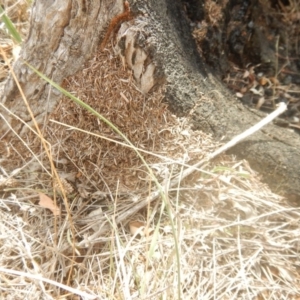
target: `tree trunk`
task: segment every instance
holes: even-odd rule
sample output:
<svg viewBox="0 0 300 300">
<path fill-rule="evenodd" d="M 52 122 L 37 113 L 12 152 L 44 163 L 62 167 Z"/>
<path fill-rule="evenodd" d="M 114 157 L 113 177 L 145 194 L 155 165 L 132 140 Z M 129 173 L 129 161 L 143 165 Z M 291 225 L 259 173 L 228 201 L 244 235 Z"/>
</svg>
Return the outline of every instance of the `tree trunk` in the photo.
<svg viewBox="0 0 300 300">
<path fill-rule="evenodd" d="M 184 116 L 192 111 L 192 121 L 195 128 L 210 133 L 217 139 L 229 140 L 262 119 L 261 113 L 250 110 L 237 101 L 234 97 L 212 74 L 207 66 L 201 61 L 190 33 L 189 24 L 184 16 L 180 1 L 168 0 L 129 1 L 134 19 L 122 24 L 118 34 L 118 43 L 119 51 L 133 71 L 141 92 L 147 93 L 153 86 L 167 82 L 167 88 L 165 98 L 171 110 L 179 116 Z M 34 110 L 34 114 L 40 122 L 53 110 L 60 96 L 59 92 L 43 81 L 23 64 L 24 59 L 48 77 L 61 84 L 63 79 L 79 70 L 87 59 L 91 57 L 103 38 L 106 29 L 111 19 L 123 10 L 122 0 L 104 0 L 100 1 L 72 0 L 55 2 L 37 0 L 33 7 L 30 32 L 22 50 L 20 59 L 14 64 L 14 71 L 31 106 Z M 297 134 L 269 124 L 268 126 L 233 148 L 230 152 L 248 160 L 252 166 L 263 175 L 263 179 L 276 191 L 300 199 L 300 140 Z M 2 102 L 7 108 L 27 122 L 31 121 L 20 95 L 13 79 L 9 78 L 6 84 Z M 1 108 L 2 113 L 15 129 L 22 134 L 22 125 Z M 147 61 L 147 67 L 141 72 L 140 63 Z M 5 124 L 1 120 L 1 131 L 4 132 Z"/>
</svg>

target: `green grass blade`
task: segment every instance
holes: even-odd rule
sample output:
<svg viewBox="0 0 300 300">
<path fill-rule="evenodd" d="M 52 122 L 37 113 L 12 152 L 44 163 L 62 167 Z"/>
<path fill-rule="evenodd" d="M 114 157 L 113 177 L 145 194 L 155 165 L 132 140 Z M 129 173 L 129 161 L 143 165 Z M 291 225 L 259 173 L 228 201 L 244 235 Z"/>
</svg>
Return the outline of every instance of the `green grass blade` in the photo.
<svg viewBox="0 0 300 300">
<path fill-rule="evenodd" d="M 17 43 L 21 43 L 22 41 L 21 37 L 15 27 L 13 23 L 7 15 L 6 15 L 4 10 L 0 4 L 0 13 L 1 19 L 5 25 L 9 33 Z"/>
</svg>

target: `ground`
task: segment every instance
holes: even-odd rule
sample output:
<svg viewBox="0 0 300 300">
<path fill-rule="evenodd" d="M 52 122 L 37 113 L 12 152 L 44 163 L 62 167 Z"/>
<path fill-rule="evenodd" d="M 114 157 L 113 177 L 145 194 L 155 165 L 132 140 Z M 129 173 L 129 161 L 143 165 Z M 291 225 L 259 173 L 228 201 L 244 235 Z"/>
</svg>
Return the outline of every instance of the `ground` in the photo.
<svg viewBox="0 0 300 300">
<path fill-rule="evenodd" d="M 186 168 L 211 154 L 219 145 L 203 132 L 191 130 L 189 117 L 179 118 L 171 114 L 163 102 L 163 86 L 146 96 L 137 90 L 133 76 L 113 50 L 116 41 L 112 38 L 103 51 L 98 51 L 83 67 L 81 71 L 66 79 L 63 86 L 116 125 L 138 149 L 133 149 L 114 131 L 90 112 L 64 97 L 53 112 L 42 134 L 51 148 L 51 156 L 47 157 L 40 138 L 34 133 L 29 133 L 25 142 L 20 142 L 17 135 L 1 148 L 0 207 L 0 296 L 7 299 L 109 299 L 299 299 L 299 224 L 300 210 L 287 204 L 284 198 L 272 193 L 245 161 L 238 161 L 234 156 L 224 155 L 207 162 L 189 176 L 184 178 Z M 217 65 L 219 76 L 229 83 L 240 74 L 247 72 L 248 57 L 242 55 L 238 61 L 233 61 L 229 54 L 224 63 Z M 7 2 L 6 8 L 13 21 L 21 28 L 27 12 L 27 1 L 19 1 L 17 6 Z M 6 35 L 0 44 L 12 61 L 12 50 L 16 46 Z M 204 22 L 214 22 L 220 15 L 220 5 L 214 2 L 206 2 L 215 15 Z M 249 85 L 257 81 L 257 74 L 250 72 L 243 80 Z M 252 85 L 244 91 L 243 81 L 237 92 L 243 97 L 251 92 Z M 219 52 L 210 51 L 212 56 L 205 56 L 208 63 L 219 61 L 211 58 Z M 152 171 L 141 161 L 135 150 L 142 154 Z M 9 61 L 3 60 L 4 81 Z M 203 39 L 198 40 L 201 51 L 205 51 Z M 193 28 L 197 38 L 202 29 Z M 52 162 L 59 176 L 53 176 Z M 243 18 L 247 13 L 247 7 L 241 10 Z M 265 77 L 268 81 L 273 76 L 266 73 Z M 193 26 L 199 26 L 195 18 Z M 281 84 L 272 86 L 276 90 Z"/>
<path fill-rule="evenodd" d="M 187 14 L 190 19 L 193 35 L 197 43 L 199 52 L 206 62 L 214 70 L 214 74 L 220 78 L 242 101 L 246 105 L 269 112 L 273 110 L 278 102 L 283 101 L 288 104 L 289 110 L 277 121 L 278 125 L 293 129 L 300 133 L 300 65 L 299 50 L 300 18 L 299 1 L 295 0 L 287 1 L 268 0 L 260 1 L 233 1 L 206 1 L 202 6 L 201 1 L 184 1 Z"/>
</svg>

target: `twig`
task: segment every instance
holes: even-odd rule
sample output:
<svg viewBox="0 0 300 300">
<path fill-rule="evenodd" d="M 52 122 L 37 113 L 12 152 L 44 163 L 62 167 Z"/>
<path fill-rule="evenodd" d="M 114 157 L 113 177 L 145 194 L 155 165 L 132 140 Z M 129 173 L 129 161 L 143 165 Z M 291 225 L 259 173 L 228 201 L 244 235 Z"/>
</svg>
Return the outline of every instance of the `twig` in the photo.
<svg viewBox="0 0 300 300">
<path fill-rule="evenodd" d="M 191 174 L 197 168 L 198 168 L 209 161 L 213 159 L 220 154 L 228 150 L 249 136 L 253 134 L 264 126 L 268 124 L 273 121 L 276 117 L 283 113 L 287 108 L 287 105 L 283 102 L 278 103 L 278 108 L 266 117 L 253 126 L 248 129 L 239 135 L 235 137 L 230 141 L 218 149 L 206 158 L 197 163 L 184 171 L 180 179 L 181 180 Z M 172 188 L 174 186 L 171 182 Z M 178 183 L 178 181 L 175 182 Z"/>
<path fill-rule="evenodd" d="M 12 270 L 0 267 L 0 272 L 6 273 L 19 276 L 30 278 L 36 280 L 42 281 L 58 287 L 65 290 L 69 292 L 80 296 L 85 298 L 86 299 L 96 299 L 96 296 L 92 295 L 87 293 L 71 287 L 52 280 L 50 279 L 45 278 L 40 275 L 36 274 L 32 274 L 24 272 L 21 272 L 16 270 Z"/>
</svg>

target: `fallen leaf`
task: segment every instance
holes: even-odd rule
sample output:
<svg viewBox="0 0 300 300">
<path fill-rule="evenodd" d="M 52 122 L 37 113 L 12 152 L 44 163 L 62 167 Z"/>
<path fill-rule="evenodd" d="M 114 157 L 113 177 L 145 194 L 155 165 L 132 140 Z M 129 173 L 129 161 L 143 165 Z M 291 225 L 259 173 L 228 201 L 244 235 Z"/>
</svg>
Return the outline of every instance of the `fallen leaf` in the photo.
<svg viewBox="0 0 300 300">
<path fill-rule="evenodd" d="M 40 197 L 39 205 L 44 208 L 50 209 L 52 211 L 53 215 L 57 216 L 60 215 L 60 209 L 54 204 L 53 200 L 44 194 L 43 193 L 39 193 L 39 199 Z"/>
<path fill-rule="evenodd" d="M 264 104 L 265 100 L 265 98 L 264 97 L 260 97 L 256 105 L 256 109 L 260 109 L 263 104 Z"/>
<path fill-rule="evenodd" d="M 264 76 L 260 78 L 259 81 L 260 85 L 265 86 L 268 82 L 269 84 L 269 80 L 265 77 Z"/>
<path fill-rule="evenodd" d="M 243 78 L 245 78 L 249 77 L 250 73 L 248 70 L 246 70 L 243 75 Z"/>
<path fill-rule="evenodd" d="M 278 85 L 279 85 L 279 80 L 275 77 L 271 77 L 270 80 L 273 84 Z"/>
<path fill-rule="evenodd" d="M 98 222 L 96 221 L 100 219 L 105 216 L 104 215 L 100 206 L 99 208 L 92 211 L 88 214 L 90 224 L 94 224 L 90 227 L 96 232 L 99 231 L 102 225 L 100 222 Z"/>
<path fill-rule="evenodd" d="M 129 223 L 129 225 L 130 231 L 133 236 L 136 235 L 140 234 L 140 236 L 144 236 L 151 235 L 153 231 L 154 230 L 150 228 L 146 228 L 146 223 L 138 221 L 133 221 Z"/>
<path fill-rule="evenodd" d="M 261 89 L 257 89 L 253 87 L 253 88 L 250 89 L 250 90 L 254 95 L 258 95 L 263 96 L 263 90 Z"/>
</svg>

